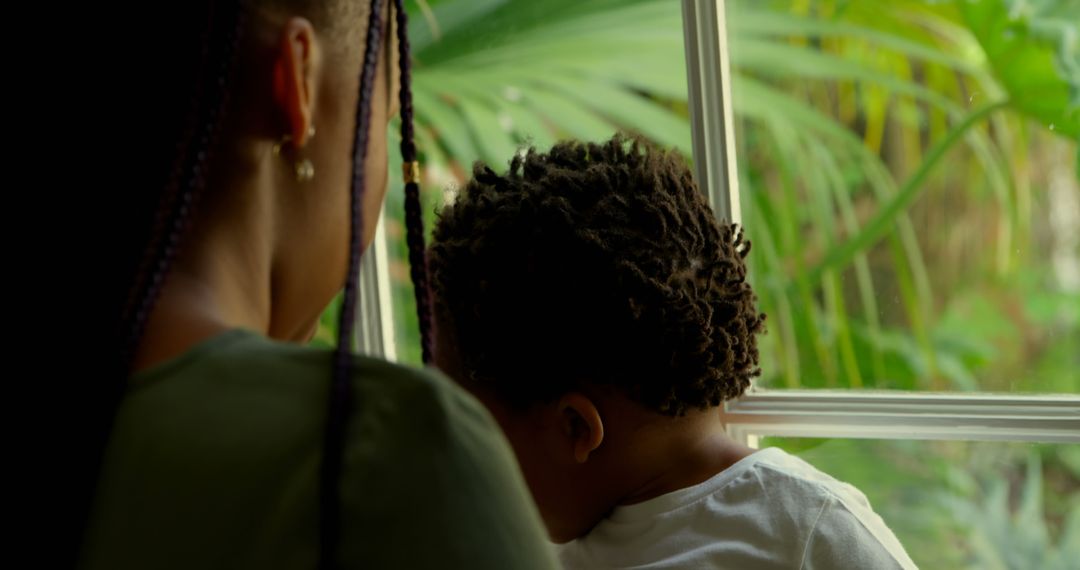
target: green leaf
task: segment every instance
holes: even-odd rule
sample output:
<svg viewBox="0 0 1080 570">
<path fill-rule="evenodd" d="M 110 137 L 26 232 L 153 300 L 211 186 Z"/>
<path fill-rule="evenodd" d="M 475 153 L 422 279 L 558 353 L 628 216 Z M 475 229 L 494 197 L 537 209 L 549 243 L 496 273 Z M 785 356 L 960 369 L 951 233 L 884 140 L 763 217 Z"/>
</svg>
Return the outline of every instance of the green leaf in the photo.
<svg viewBox="0 0 1080 570">
<path fill-rule="evenodd" d="M 985 51 L 987 61 L 1008 93 L 1014 107 L 1031 116 L 1061 135 L 1080 138 L 1080 44 L 1078 28 L 1080 21 L 1080 6 L 1073 0 L 1026 2 L 1018 0 L 957 0 L 968 26 Z"/>
</svg>

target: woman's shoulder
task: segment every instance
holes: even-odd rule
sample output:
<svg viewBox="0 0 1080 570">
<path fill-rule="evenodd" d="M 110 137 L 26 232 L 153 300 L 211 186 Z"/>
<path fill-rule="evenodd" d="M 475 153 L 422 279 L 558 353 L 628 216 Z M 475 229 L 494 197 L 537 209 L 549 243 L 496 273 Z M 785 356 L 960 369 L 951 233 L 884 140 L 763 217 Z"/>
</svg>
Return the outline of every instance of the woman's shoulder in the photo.
<svg viewBox="0 0 1080 570">
<path fill-rule="evenodd" d="M 335 357 L 332 349 L 277 342 L 251 331 L 233 330 L 204 341 L 177 358 L 134 376 L 129 387 L 128 403 L 153 408 L 155 403 L 201 407 L 247 410 L 248 415 L 267 416 L 321 416 L 327 407 Z M 502 443 L 493 420 L 482 405 L 437 370 L 402 365 L 362 355 L 352 355 L 353 422 L 370 431 L 376 423 L 380 437 L 392 432 L 396 441 L 417 438 L 425 445 L 450 438 L 469 439 L 502 447 Z"/>
<path fill-rule="evenodd" d="M 234 329 L 208 339 L 193 347 L 177 358 L 135 375 L 132 380 L 132 391 L 148 389 L 160 384 L 175 383 L 179 379 L 197 382 L 201 379 L 219 386 L 292 386 L 325 391 L 332 378 L 335 354 L 332 349 L 274 341 L 252 331 Z M 351 373 L 358 394 L 373 390 L 387 391 L 440 401 L 448 405 L 472 406 L 468 399 L 462 399 L 460 390 L 436 370 L 402 365 L 362 355 L 352 355 Z"/>
</svg>

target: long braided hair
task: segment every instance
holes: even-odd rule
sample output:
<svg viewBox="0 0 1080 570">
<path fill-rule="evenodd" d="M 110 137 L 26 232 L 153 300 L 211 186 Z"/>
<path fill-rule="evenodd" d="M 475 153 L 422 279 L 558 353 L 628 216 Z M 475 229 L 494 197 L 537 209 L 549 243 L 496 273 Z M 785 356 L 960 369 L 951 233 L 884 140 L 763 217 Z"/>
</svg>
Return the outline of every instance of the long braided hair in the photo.
<svg viewBox="0 0 1080 570">
<path fill-rule="evenodd" d="M 135 353 L 155 303 L 162 290 L 206 184 L 209 166 L 230 105 L 230 89 L 237 71 L 237 56 L 250 14 L 250 6 L 246 0 L 210 1 L 203 6 L 193 5 L 179 11 L 173 27 L 156 30 L 165 48 L 158 59 L 164 74 L 190 79 L 183 87 L 174 90 L 175 82 L 142 78 L 150 85 L 141 91 L 180 108 L 179 117 L 155 117 L 156 121 L 132 120 L 132 138 L 143 141 L 154 141 L 155 132 L 140 132 L 137 126 L 153 124 L 168 134 L 169 157 L 147 157 L 140 161 L 131 161 L 133 184 L 118 186 L 115 199 L 117 221 L 130 224 L 130 234 L 120 247 L 117 280 L 113 285 L 116 294 L 107 301 L 116 320 L 106 329 L 115 352 L 103 362 L 109 382 L 103 387 L 81 387 L 75 392 L 85 400 L 87 412 L 80 414 L 81 429 L 72 433 L 72 506 L 66 526 L 58 531 L 67 538 L 64 558 L 77 559 L 90 512 L 104 454 L 119 406 L 125 394 Z M 159 193 L 145 192 L 145 182 L 161 180 L 159 171 L 168 171 Z M 192 27 L 202 30 L 195 39 L 182 33 Z"/>
<path fill-rule="evenodd" d="M 341 515 L 340 510 L 340 483 L 345 441 L 345 428 L 352 411 L 351 345 L 354 332 L 363 229 L 361 208 L 364 189 L 364 160 L 367 150 L 370 127 L 371 102 L 382 32 L 382 0 L 372 0 L 360 84 L 353 153 L 353 172 L 350 210 L 351 222 L 348 272 L 346 278 L 344 299 L 340 313 L 337 347 L 335 351 L 334 370 L 328 405 L 327 424 L 324 435 L 323 458 L 320 468 L 320 536 L 319 569 L 331 569 L 337 566 L 335 557 L 340 540 Z"/>
<path fill-rule="evenodd" d="M 405 185 L 405 223 L 411 278 L 413 282 L 422 347 L 422 360 L 426 365 L 432 362 L 432 320 L 427 261 L 419 189 L 419 176 L 414 139 L 413 112 L 411 82 L 411 56 L 407 30 L 408 26 L 407 17 L 402 0 L 393 0 L 397 18 L 398 43 L 400 54 L 400 74 L 401 152 Z"/>
<path fill-rule="evenodd" d="M 111 321 L 105 327 L 110 353 L 101 359 L 106 383 L 77 382 L 67 396 L 80 404 L 70 412 L 79 429 L 67 431 L 66 472 L 70 474 L 66 487 L 57 491 L 69 497 L 69 512 L 52 531 L 63 545 L 57 554 L 72 565 L 79 555 L 108 438 L 127 385 L 137 345 L 180 246 L 206 182 L 207 172 L 229 105 L 230 86 L 237 70 L 237 57 L 249 14 L 247 2 L 209 1 L 204 4 L 189 4 L 171 14 L 171 26 L 148 26 L 146 32 L 163 46 L 153 72 L 139 73 L 134 95 L 180 111 L 173 116 L 145 118 L 139 105 L 126 105 L 124 111 L 131 119 L 123 134 L 142 143 L 138 148 L 170 149 L 125 162 L 125 172 L 133 183 L 114 186 L 109 211 L 114 218 L 104 220 L 101 227 L 124 225 L 130 233 L 107 249 L 118 266 L 105 307 Z M 161 190 L 146 192 L 147 187 Z"/>
<path fill-rule="evenodd" d="M 361 204 L 364 188 L 363 159 L 366 153 L 370 127 L 371 93 L 381 40 L 381 0 L 373 0 L 370 16 L 362 75 L 353 160 L 354 167 L 352 189 L 350 260 L 339 324 L 332 389 L 330 395 L 328 421 L 325 434 L 324 457 L 320 472 L 320 514 L 321 528 L 320 569 L 336 568 L 335 557 L 340 539 L 340 480 L 345 442 L 345 429 L 352 411 L 351 347 L 355 327 L 357 292 L 363 236 Z M 419 176 L 414 139 L 411 85 L 411 56 L 407 33 L 407 17 L 402 0 L 393 0 L 393 10 L 396 14 L 400 61 L 401 151 L 404 169 L 407 242 L 420 326 L 423 360 L 425 364 L 431 362 L 431 319 L 419 184 Z"/>
<path fill-rule="evenodd" d="M 205 187 L 209 165 L 229 107 L 231 88 L 235 79 L 239 48 L 249 17 L 251 0 L 211 0 L 195 74 L 197 78 L 188 106 L 166 185 L 157 200 L 152 223 L 143 233 L 143 247 L 125 274 L 127 293 L 120 304 L 116 382 L 105 397 L 99 438 L 94 442 L 87 480 L 88 492 L 82 515 L 84 521 L 115 414 L 126 388 L 132 362 L 148 320 L 191 223 L 193 214 Z M 323 459 L 320 469 L 320 568 L 336 568 L 341 525 L 340 485 L 346 428 L 353 408 L 351 349 L 357 311 L 358 277 L 362 248 L 362 200 L 365 190 L 364 162 L 371 133 L 371 102 L 382 37 L 383 0 L 371 0 L 360 84 L 353 152 L 353 173 L 351 189 L 349 258 L 328 407 Z M 412 275 L 416 287 L 425 361 L 430 359 L 430 306 L 428 300 L 419 189 L 416 176 L 407 175 L 405 194 L 411 263 L 415 263 Z M 401 59 L 402 156 L 410 175 L 417 172 L 412 120 L 410 57 L 407 36 L 407 18 L 401 0 L 394 0 Z"/>
</svg>

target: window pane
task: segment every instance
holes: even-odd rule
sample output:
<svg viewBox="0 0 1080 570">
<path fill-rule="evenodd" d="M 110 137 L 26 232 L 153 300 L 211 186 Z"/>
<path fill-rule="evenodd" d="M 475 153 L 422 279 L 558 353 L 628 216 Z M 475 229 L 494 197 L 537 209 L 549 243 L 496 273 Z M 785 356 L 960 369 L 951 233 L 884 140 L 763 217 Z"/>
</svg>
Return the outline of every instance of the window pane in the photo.
<svg viewBox="0 0 1080 570">
<path fill-rule="evenodd" d="M 505 169 L 512 155 L 529 143 L 543 149 L 564 136 L 601 141 L 620 129 L 636 132 L 665 146 L 677 148 L 689 157 L 691 148 L 681 16 L 678 4 L 667 0 L 509 0 L 497 3 L 462 0 L 430 2 L 432 13 L 420 13 L 417 3 L 410 3 L 415 61 L 414 84 L 418 148 L 421 154 L 428 229 L 445 191 L 465 182 L 475 161 L 483 160 L 497 170 Z M 386 211 L 399 360 L 419 364 L 419 342 L 404 234 L 400 171 L 394 166 Z"/>
<path fill-rule="evenodd" d="M 752 275 L 770 326 L 762 347 L 762 386 L 972 391 L 1079 392 L 1080 386 L 1080 198 L 1076 141 L 1080 133 L 1080 59 L 1075 42 L 1080 10 L 1077 2 L 858 0 L 729 0 L 727 4 L 744 221 L 753 244 Z M 980 111 L 1008 99 L 1010 103 L 983 116 Z"/>
<path fill-rule="evenodd" d="M 902 542 L 916 564 L 923 568 L 1073 569 L 1080 558 L 1080 447 L 990 442 L 764 438 L 763 447 L 782 447 L 840 480 L 852 484 L 865 493 L 874 508 Z"/>
</svg>

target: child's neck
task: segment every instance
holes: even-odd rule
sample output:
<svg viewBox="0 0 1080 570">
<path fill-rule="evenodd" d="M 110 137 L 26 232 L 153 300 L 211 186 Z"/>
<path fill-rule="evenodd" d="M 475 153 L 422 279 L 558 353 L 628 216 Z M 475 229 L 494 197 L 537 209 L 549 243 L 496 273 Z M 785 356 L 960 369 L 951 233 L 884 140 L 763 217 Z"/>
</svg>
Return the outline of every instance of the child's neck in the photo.
<svg viewBox="0 0 1080 570">
<path fill-rule="evenodd" d="M 677 424 L 667 428 L 659 427 L 647 446 L 643 446 L 640 475 L 630 491 L 619 501 L 618 505 L 627 505 L 641 502 L 704 482 L 755 451 L 730 439 L 726 434 L 716 410 L 696 414 L 676 420 Z"/>
</svg>

